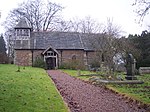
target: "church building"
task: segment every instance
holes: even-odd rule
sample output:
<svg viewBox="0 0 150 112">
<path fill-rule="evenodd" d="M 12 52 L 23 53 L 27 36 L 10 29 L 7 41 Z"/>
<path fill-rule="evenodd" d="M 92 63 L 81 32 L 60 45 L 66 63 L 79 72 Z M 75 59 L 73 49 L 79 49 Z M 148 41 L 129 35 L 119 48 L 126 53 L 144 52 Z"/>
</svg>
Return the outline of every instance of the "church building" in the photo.
<svg viewBox="0 0 150 112">
<path fill-rule="evenodd" d="M 33 31 L 28 23 L 26 19 L 21 19 L 15 27 L 15 42 L 14 59 L 14 63 L 17 65 L 28 66 L 32 66 L 35 60 L 39 58 L 39 57 L 43 59 L 44 60 L 46 64 L 48 69 L 55 69 L 59 67 L 63 64 L 66 64 L 72 61 L 72 60 L 76 60 L 82 66 L 87 67 L 91 62 L 94 57 L 95 53 L 93 48 L 90 43 L 91 41 L 91 36 L 93 35 L 89 36 L 88 34 L 73 32 L 68 32 L 48 31 L 39 31 L 37 32 Z"/>
</svg>

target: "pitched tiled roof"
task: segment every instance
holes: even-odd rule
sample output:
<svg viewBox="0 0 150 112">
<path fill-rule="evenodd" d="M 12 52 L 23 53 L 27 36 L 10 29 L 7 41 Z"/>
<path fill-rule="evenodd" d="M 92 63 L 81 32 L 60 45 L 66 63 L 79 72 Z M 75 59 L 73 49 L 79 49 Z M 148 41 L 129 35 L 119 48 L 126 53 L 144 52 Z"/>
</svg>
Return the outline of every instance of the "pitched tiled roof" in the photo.
<svg viewBox="0 0 150 112">
<path fill-rule="evenodd" d="M 92 50 L 94 49 L 92 45 L 91 45 L 93 41 L 94 41 L 98 34 L 89 34 L 73 32 L 31 32 L 30 43 L 31 44 L 26 44 L 29 42 L 26 40 L 25 39 L 22 43 L 24 44 L 19 43 L 22 41 L 20 41 L 22 37 L 21 36 L 17 43 L 17 40 L 16 43 L 15 48 L 18 49 L 45 49 L 51 46 L 55 49 L 77 49 L 88 50 Z M 31 27 L 28 21 L 24 18 L 22 18 L 16 26 L 15 28 L 19 29 L 24 28 L 31 28 Z M 98 43 L 99 45 L 99 42 Z M 28 46 L 29 45 L 31 46 Z"/>
<path fill-rule="evenodd" d="M 84 34 L 73 32 L 32 32 L 31 37 L 32 39 L 31 48 L 38 49 L 45 49 L 50 46 L 51 46 L 55 49 L 76 49 L 89 50 L 93 50 L 93 48 L 91 44 L 92 37 L 93 39 L 96 35 L 94 34 L 89 36 L 88 34 Z"/>
</svg>

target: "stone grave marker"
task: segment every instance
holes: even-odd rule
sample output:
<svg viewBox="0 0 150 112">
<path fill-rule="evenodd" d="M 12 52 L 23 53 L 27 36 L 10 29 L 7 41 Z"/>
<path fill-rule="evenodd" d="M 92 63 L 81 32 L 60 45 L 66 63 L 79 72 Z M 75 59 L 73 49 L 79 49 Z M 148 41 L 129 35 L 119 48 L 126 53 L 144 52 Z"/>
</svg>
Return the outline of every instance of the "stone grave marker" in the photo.
<svg viewBox="0 0 150 112">
<path fill-rule="evenodd" d="M 126 75 L 128 76 L 124 77 L 128 80 L 136 80 L 137 79 L 135 75 L 136 67 L 135 69 L 136 65 L 136 61 L 133 56 L 132 54 L 128 54 L 126 60 L 126 68 L 127 74 Z"/>
</svg>

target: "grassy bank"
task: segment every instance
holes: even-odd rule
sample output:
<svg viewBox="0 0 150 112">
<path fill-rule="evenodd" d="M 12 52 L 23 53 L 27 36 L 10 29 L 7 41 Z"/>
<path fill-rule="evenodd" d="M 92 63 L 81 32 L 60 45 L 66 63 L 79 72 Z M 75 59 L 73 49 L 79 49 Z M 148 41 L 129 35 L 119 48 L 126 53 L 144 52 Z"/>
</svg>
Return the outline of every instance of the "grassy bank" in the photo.
<svg viewBox="0 0 150 112">
<path fill-rule="evenodd" d="M 138 79 L 144 81 L 144 84 L 121 84 L 123 85 L 119 84 L 121 85 L 115 84 L 113 84 L 105 85 L 109 88 L 122 94 L 126 94 L 125 95 L 137 100 L 144 103 L 149 104 L 150 104 L 150 74 L 146 74 L 138 76 Z M 90 80 L 88 79 L 92 76 L 78 76 L 77 73 L 78 75 L 78 71 L 76 70 L 62 70 L 66 73 L 72 76 L 79 78 L 83 80 Z M 81 74 L 93 74 L 92 72 L 86 71 L 81 71 Z M 122 77 L 124 77 L 123 75 Z"/>
<path fill-rule="evenodd" d="M 67 112 L 67 108 L 64 103 L 61 97 L 57 91 L 55 86 L 52 81 L 48 76 L 45 70 L 37 68 L 27 67 L 24 70 L 22 67 L 20 72 L 16 72 L 17 70 L 17 66 L 13 65 L 4 65 L 0 64 L 0 91 L 1 89 L 0 96 L 0 112 Z"/>
</svg>

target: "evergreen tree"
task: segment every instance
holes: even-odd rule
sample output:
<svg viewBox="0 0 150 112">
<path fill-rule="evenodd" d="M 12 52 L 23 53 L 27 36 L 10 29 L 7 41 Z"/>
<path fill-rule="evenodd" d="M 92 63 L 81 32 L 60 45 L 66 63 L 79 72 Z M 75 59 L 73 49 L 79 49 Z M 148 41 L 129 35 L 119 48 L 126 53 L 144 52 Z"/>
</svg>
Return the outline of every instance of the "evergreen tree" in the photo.
<svg viewBox="0 0 150 112">
<path fill-rule="evenodd" d="M 139 42 L 139 47 L 141 51 L 141 59 L 139 61 L 139 66 L 148 66 L 146 67 L 150 66 L 150 32 L 146 31 L 143 31 L 141 35 L 138 40 Z"/>
<path fill-rule="evenodd" d="M 7 59 L 6 50 L 6 46 L 3 35 L 1 33 L 0 40 L 0 63 L 7 63 Z"/>
<path fill-rule="evenodd" d="M 6 53 L 6 45 L 2 34 L 1 33 L 0 40 L 0 53 Z"/>
<path fill-rule="evenodd" d="M 146 31 L 143 31 L 141 35 L 136 35 L 132 36 L 134 35 L 129 35 L 129 37 L 128 37 L 132 43 L 136 48 L 140 50 L 140 57 L 138 57 L 137 61 L 137 65 L 138 69 L 140 67 L 146 67 L 150 66 L 150 32 Z"/>
</svg>

